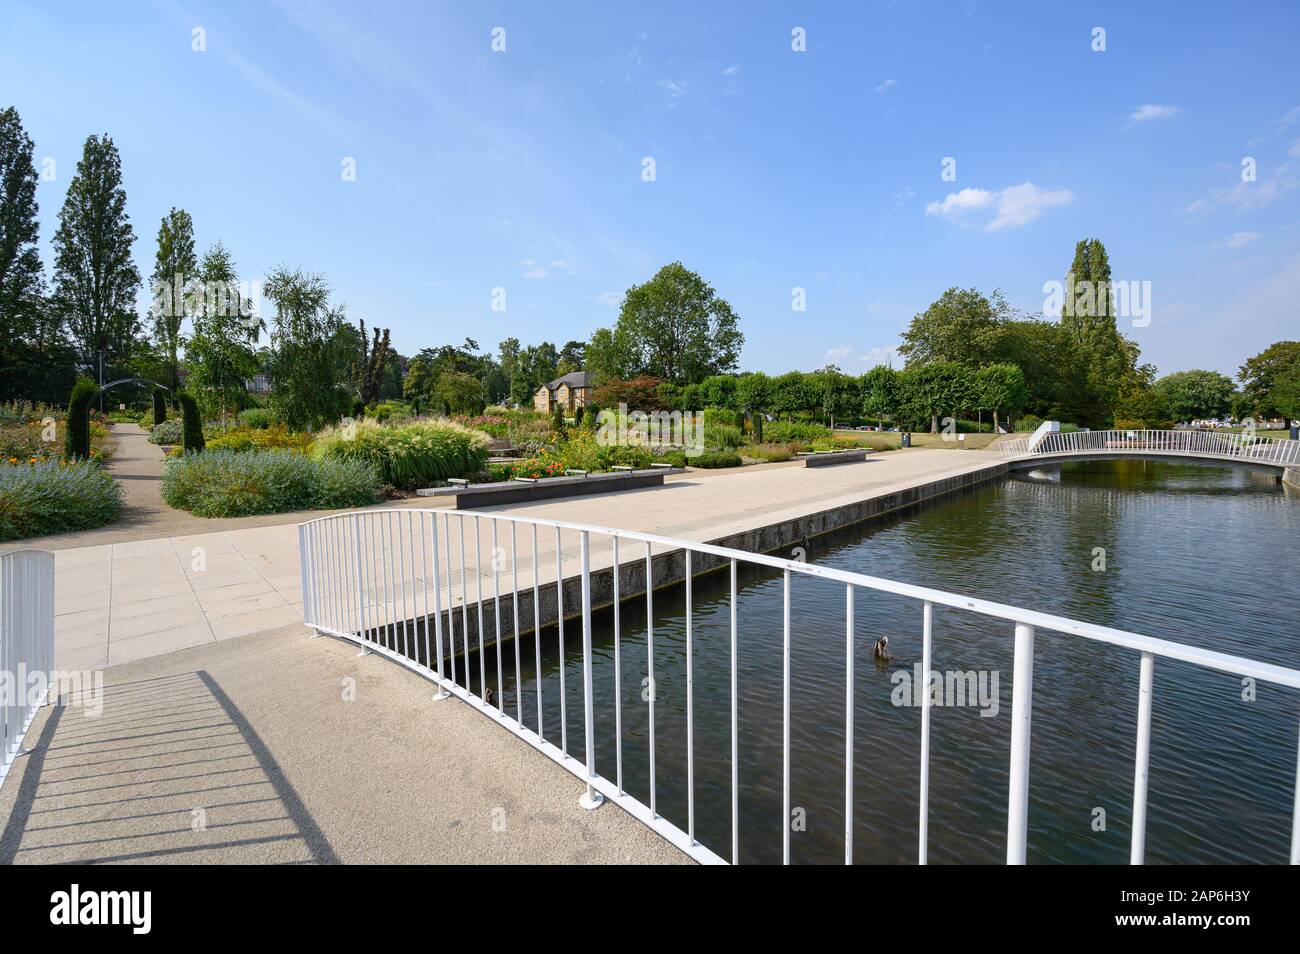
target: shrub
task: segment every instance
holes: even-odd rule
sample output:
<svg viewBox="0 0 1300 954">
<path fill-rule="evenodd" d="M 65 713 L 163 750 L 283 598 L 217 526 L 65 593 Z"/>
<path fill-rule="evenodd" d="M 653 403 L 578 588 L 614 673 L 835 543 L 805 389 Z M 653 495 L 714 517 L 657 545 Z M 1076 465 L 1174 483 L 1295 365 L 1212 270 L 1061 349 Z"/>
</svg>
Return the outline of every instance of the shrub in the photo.
<svg viewBox="0 0 1300 954">
<path fill-rule="evenodd" d="M 94 528 L 115 520 L 121 511 L 121 491 L 115 481 L 95 462 L 86 460 L 64 461 L 48 459 L 30 463 L 0 465 L 0 541 Z"/>
<path fill-rule="evenodd" d="M 163 393 L 160 388 L 155 388 L 152 393 L 152 424 L 157 425 L 163 423 L 167 418 L 167 412 L 166 405 Z"/>
<path fill-rule="evenodd" d="M 817 423 L 782 421 L 767 422 L 763 429 L 769 442 L 775 443 L 808 442 L 820 439 L 829 439 L 832 435 L 830 428 Z"/>
<path fill-rule="evenodd" d="M 316 459 L 284 449 L 237 451 L 215 449 L 200 453 L 187 453 L 168 462 L 161 486 L 162 498 L 170 505 L 204 517 L 233 517 L 311 509 L 334 509 L 365 505 L 378 501 L 381 480 L 374 466 L 364 460 Z"/>
<path fill-rule="evenodd" d="M 788 444 L 764 443 L 766 444 L 753 444 L 741 447 L 739 452 L 743 457 L 770 462 L 788 461 L 793 457 L 796 451 L 796 445 Z"/>
<path fill-rule="evenodd" d="M 249 427 L 239 427 L 223 433 L 207 442 L 207 449 L 220 449 L 238 451 L 269 449 L 286 449 L 305 453 L 311 444 L 311 435 L 301 432 L 290 432 L 282 423 L 265 428 Z"/>
<path fill-rule="evenodd" d="M 706 419 L 704 430 L 704 442 L 706 447 L 737 448 L 743 443 L 743 435 L 741 429 L 729 424 L 709 424 Z"/>
<path fill-rule="evenodd" d="M 269 409 L 262 407 L 253 407 L 241 411 L 238 415 L 238 420 L 243 427 L 254 429 L 264 429 L 269 428 L 276 423 L 276 419 Z"/>
<path fill-rule="evenodd" d="M 196 399 L 189 392 L 181 392 L 178 396 L 182 411 L 182 442 L 186 453 L 203 451 L 205 446 L 202 424 L 202 419 Z"/>
<path fill-rule="evenodd" d="M 552 414 L 551 425 L 553 430 L 560 434 L 564 433 L 566 424 L 563 405 L 557 403 Z"/>
<path fill-rule="evenodd" d="M 330 458 L 367 461 L 376 468 L 384 482 L 400 488 L 427 487 L 434 482 L 454 477 L 465 477 L 483 469 L 488 457 L 487 435 L 451 421 L 420 421 L 390 428 L 366 420 L 344 428 L 329 428 L 318 436 L 311 449 L 312 456 L 318 459 Z"/>
<path fill-rule="evenodd" d="M 151 428 L 149 440 L 155 444 L 176 445 L 181 443 L 183 436 L 183 421 L 179 418 L 173 418 Z"/>
<path fill-rule="evenodd" d="M 693 457 L 686 457 L 685 461 L 688 466 L 709 469 L 737 467 L 743 464 L 741 457 L 738 453 L 732 450 L 723 450 L 719 451 L 709 451 Z"/>
<path fill-rule="evenodd" d="M 84 460 L 90 458 L 90 424 L 89 419 L 90 405 L 98 389 L 94 382 L 86 378 L 81 378 L 76 382 L 71 393 L 65 430 L 65 457 L 74 460 L 79 459 Z"/>
</svg>

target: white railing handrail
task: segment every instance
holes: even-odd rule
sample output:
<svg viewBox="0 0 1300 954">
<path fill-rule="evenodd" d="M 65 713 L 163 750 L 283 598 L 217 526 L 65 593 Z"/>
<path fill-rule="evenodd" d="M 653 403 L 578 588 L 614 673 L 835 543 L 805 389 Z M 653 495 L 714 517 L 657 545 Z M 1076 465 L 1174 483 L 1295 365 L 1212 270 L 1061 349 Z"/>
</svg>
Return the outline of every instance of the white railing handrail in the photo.
<svg viewBox="0 0 1300 954">
<path fill-rule="evenodd" d="M 1060 422 L 1054 421 L 1046 420 L 1041 422 L 1027 440 L 1026 446 L 1029 451 L 1035 450 L 1048 434 L 1057 433 L 1060 431 Z"/>
<path fill-rule="evenodd" d="M 1026 861 L 1034 636 L 1038 628 L 1133 650 L 1141 654 L 1131 862 L 1143 862 L 1154 660 L 1159 657 L 1298 689 L 1300 670 L 999 603 L 834 568 L 651 533 L 505 513 L 475 513 L 439 508 L 385 508 L 324 516 L 298 525 L 305 623 L 320 632 L 348 639 L 426 676 L 439 686 L 439 699 L 451 694 L 474 706 L 586 782 L 582 805 L 591 809 L 608 798 L 699 861 L 722 863 L 725 859 L 695 838 L 691 624 L 693 610 L 692 553 L 731 563 L 731 725 L 733 758 L 735 754 L 737 697 L 737 566 L 744 561 L 783 573 L 783 792 L 786 820 L 790 815 L 790 739 L 791 581 L 795 573 L 844 584 L 846 596 L 846 764 L 853 760 L 853 593 L 858 586 L 918 600 L 923 606 L 924 659 L 930 660 L 932 607 L 938 604 L 1015 624 L 1007 861 L 1022 864 Z M 623 790 L 621 702 L 616 703 L 615 728 L 618 773 L 614 782 L 595 771 L 590 536 L 608 536 L 612 547 L 613 666 L 617 700 L 620 675 L 620 577 L 622 570 L 643 560 L 647 627 L 645 645 L 650 684 L 654 686 L 654 549 L 685 552 L 687 815 L 685 830 L 656 811 L 654 694 L 649 695 L 649 805 Z M 569 755 L 563 665 L 558 668 L 560 691 L 560 745 L 545 735 L 542 719 L 540 639 L 536 641 L 537 730 L 525 726 L 520 700 L 523 674 L 518 638 L 515 642 L 516 713 L 512 716 L 503 705 L 502 576 L 508 571 L 508 608 L 515 614 L 511 635 L 521 634 L 519 596 L 530 591 L 527 578 L 520 587 L 517 531 L 522 525 L 531 531 L 532 632 L 541 631 L 538 594 L 554 586 L 556 627 L 561 659 L 565 659 L 564 531 L 579 534 L 580 608 L 582 641 L 585 765 Z M 928 694 L 922 694 L 920 862 L 927 861 L 929 735 Z M 494 703 L 485 666 L 485 616 L 495 615 L 497 697 Z M 554 538 L 554 575 L 545 584 L 539 582 L 539 527 Z M 846 775 L 845 857 L 852 863 L 853 786 L 851 773 Z M 470 607 L 478 618 L 478 693 L 471 691 Z M 1292 863 L 1300 863 L 1300 771 L 1289 850 Z M 737 765 L 732 764 L 732 861 L 738 861 Z M 498 560 L 498 524 L 508 528 L 512 569 L 504 572 Z M 490 525 L 491 573 L 484 573 L 481 557 L 483 521 Z M 474 601 L 467 576 L 466 524 L 473 530 Z M 459 600 L 452 565 L 453 527 L 459 532 Z M 645 544 L 632 554 L 620 564 L 620 541 Z M 783 823 L 782 855 L 789 862 L 790 827 Z M 438 525 L 442 524 L 446 573 L 440 569 Z M 449 642 L 448 675 L 444 666 L 444 634 Z M 495 580 L 494 593 L 484 593 L 484 579 Z M 460 651 L 463 681 L 456 677 Z"/>
<path fill-rule="evenodd" d="M 47 701 L 54 653 L 54 553 L 26 547 L 0 552 L 0 673 L 8 674 L 8 683 L 18 698 L 0 701 L 0 786 L 4 782 L 16 757 L 20 754 L 23 740 L 38 710 Z M 43 694 L 37 700 L 30 697 L 28 683 L 23 674 L 45 673 Z"/>
<path fill-rule="evenodd" d="M 1239 433 L 1198 430 L 1112 429 L 1101 431 L 1054 432 L 998 443 L 1003 459 L 1038 457 L 1147 454 L 1249 462 L 1282 467 L 1300 464 L 1300 441 L 1257 438 Z"/>
<path fill-rule="evenodd" d="M 904 583 L 836 568 L 656 534 L 545 518 L 499 513 L 485 514 L 481 517 L 524 525 L 533 525 L 579 533 L 584 532 L 647 543 L 671 549 L 684 549 L 725 559 L 735 559 L 776 569 L 868 588 L 1056 632 L 1073 635 L 1191 663 L 1292 688 L 1300 688 L 1300 669 L 1293 669 L 1122 630 L 919 585 Z M 458 511 L 441 508 L 380 508 L 366 513 L 398 512 L 458 515 Z M 350 518 L 352 513 L 326 515 L 300 524 L 306 525 Z"/>
</svg>

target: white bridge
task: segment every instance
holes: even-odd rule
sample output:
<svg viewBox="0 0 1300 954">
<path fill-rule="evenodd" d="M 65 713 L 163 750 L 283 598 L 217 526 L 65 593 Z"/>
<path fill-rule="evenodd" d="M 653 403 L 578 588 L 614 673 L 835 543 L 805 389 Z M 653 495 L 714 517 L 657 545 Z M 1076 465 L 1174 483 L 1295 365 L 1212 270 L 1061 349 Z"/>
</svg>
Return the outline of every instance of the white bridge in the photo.
<svg viewBox="0 0 1300 954">
<path fill-rule="evenodd" d="M 1040 466 L 1072 460 L 1091 460 L 1117 458 L 1144 459 L 1173 458 L 1187 460 L 1225 461 L 1272 472 L 1280 477 L 1287 468 L 1300 468 L 1300 441 L 1268 439 L 1249 434 L 1212 431 L 1123 429 L 1098 431 L 1061 432 L 1059 422 L 1044 422 L 1030 437 L 1003 442 L 998 447 L 1003 457 L 1014 466 Z"/>
</svg>

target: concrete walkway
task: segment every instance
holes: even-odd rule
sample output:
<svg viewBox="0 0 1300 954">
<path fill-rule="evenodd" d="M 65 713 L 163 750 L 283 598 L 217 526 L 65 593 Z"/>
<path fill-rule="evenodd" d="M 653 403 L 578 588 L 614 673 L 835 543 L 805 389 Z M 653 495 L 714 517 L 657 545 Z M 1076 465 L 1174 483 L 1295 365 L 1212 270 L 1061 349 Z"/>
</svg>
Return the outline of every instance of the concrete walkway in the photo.
<svg viewBox="0 0 1300 954">
<path fill-rule="evenodd" d="M 291 524 L 63 549 L 56 556 L 56 665 L 63 669 L 96 669 L 276 628 L 302 620 L 297 527 Z M 796 465 L 678 476 L 663 487 L 494 508 L 508 512 L 706 541 L 855 502 L 1000 463 L 997 455 L 976 451 L 916 450 L 875 455 L 860 463 L 812 469 Z M 475 594 L 479 576 L 490 577 L 491 543 L 486 526 L 479 546 L 467 545 L 467 590 Z M 540 540 L 538 566 L 542 581 L 555 576 L 554 536 Z M 578 540 L 572 533 L 562 539 L 566 573 L 573 573 Z M 609 563 L 608 540 L 592 540 L 592 568 Z M 404 582 L 412 599 L 426 573 L 409 566 Z M 521 581 L 531 579 L 531 556 L 525 553 L 519 561 Z M 381 545 L 388 549 L 405 532 L 420 532 L 414 520 Z M 459 552 L 443 567 L 458 575 Z M 409 501 L 395 509 L 421 508 L 427 502 Z"/>
<path fill-rule="evenodd" d="M 570 773 L 464 704 L 433 701 L 429 682 L 377 656 L 358 658 L 354 646 L 325 638 L 311 639 L 301 626 L 291 626 L 108 669 L 102 714 L 93 717 L 79 704 L 43 708 L 25 741 L 35 751 L 21 759 L 0 791 L 0 863 L 622 863 L 690 863 L 686 856 L 612 804 L 592 813 L 577 806 L 583 787 Z"/>
</svg>

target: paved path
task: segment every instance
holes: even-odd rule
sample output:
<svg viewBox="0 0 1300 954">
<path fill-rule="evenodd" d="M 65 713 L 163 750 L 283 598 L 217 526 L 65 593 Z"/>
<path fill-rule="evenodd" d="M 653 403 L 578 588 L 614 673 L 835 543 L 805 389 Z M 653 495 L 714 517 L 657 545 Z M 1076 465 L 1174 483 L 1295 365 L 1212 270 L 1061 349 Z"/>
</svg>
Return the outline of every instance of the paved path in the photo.
<svg viewBox="0 0 1300 954">
<path fill-rule="evenodd" d="M 20 760 L 0 791 L 0 863 L 590 863 L 690 863 L 687 857 L 614 805 L 590 813 L 577 806 L 583 786 L 567 771 L 466 705 L 433 701 L 429 682 L 376 656 L 358 658 L 354 646 L 325 638 L 312 640 L 299 625 L 170 654 L 107 670 L 102 714 L 93 718 L 79 705 L 41 709 L 26 741 L 35 751 Z"/>
<path fill-rule="evenodd" d="M 63 669 L 96 669 L 279 627 L 302 620 L 297 527 L 291 524 L 173 536 L 56 551 L 56 665 Z M 918 450 L 880 454 L 861 463 L 810 469 L 798 465 L 749 468 L 706 475 L 682 474 L 661 487 L 494 508 L 508 512 L 707 541 L 999 463 L 997 455 L 974 451 Z M 477 594 L 480 565 L 484 581 L 490 579 L 491 542 L 486 525 L 480 545 L 467 544 L 467 591 Z M 427 572 L 407 563 L 404 580 L 391 581 L 383 600 L 401 587 L 412 600 Z M 542 582 L 555 576 L 554 534 L 540 540 L 538 566 Z M 576 572 L 577 536 L 569 533 L 561 538 L 565 575 Z M 390 549 L 404 532 L 418 534 L 421 522 L 392 520 L 394 533 L 381 544 Z M 608 539 L 592 539 L 592 568 L 609 564 Z M 520 580 L 531 581 L 531 557 L 521 536 Z M 459 593 L 458 547 L 447 565 Z M 392 509 L 427 507 L 421 499 Z"/>
</svg>

